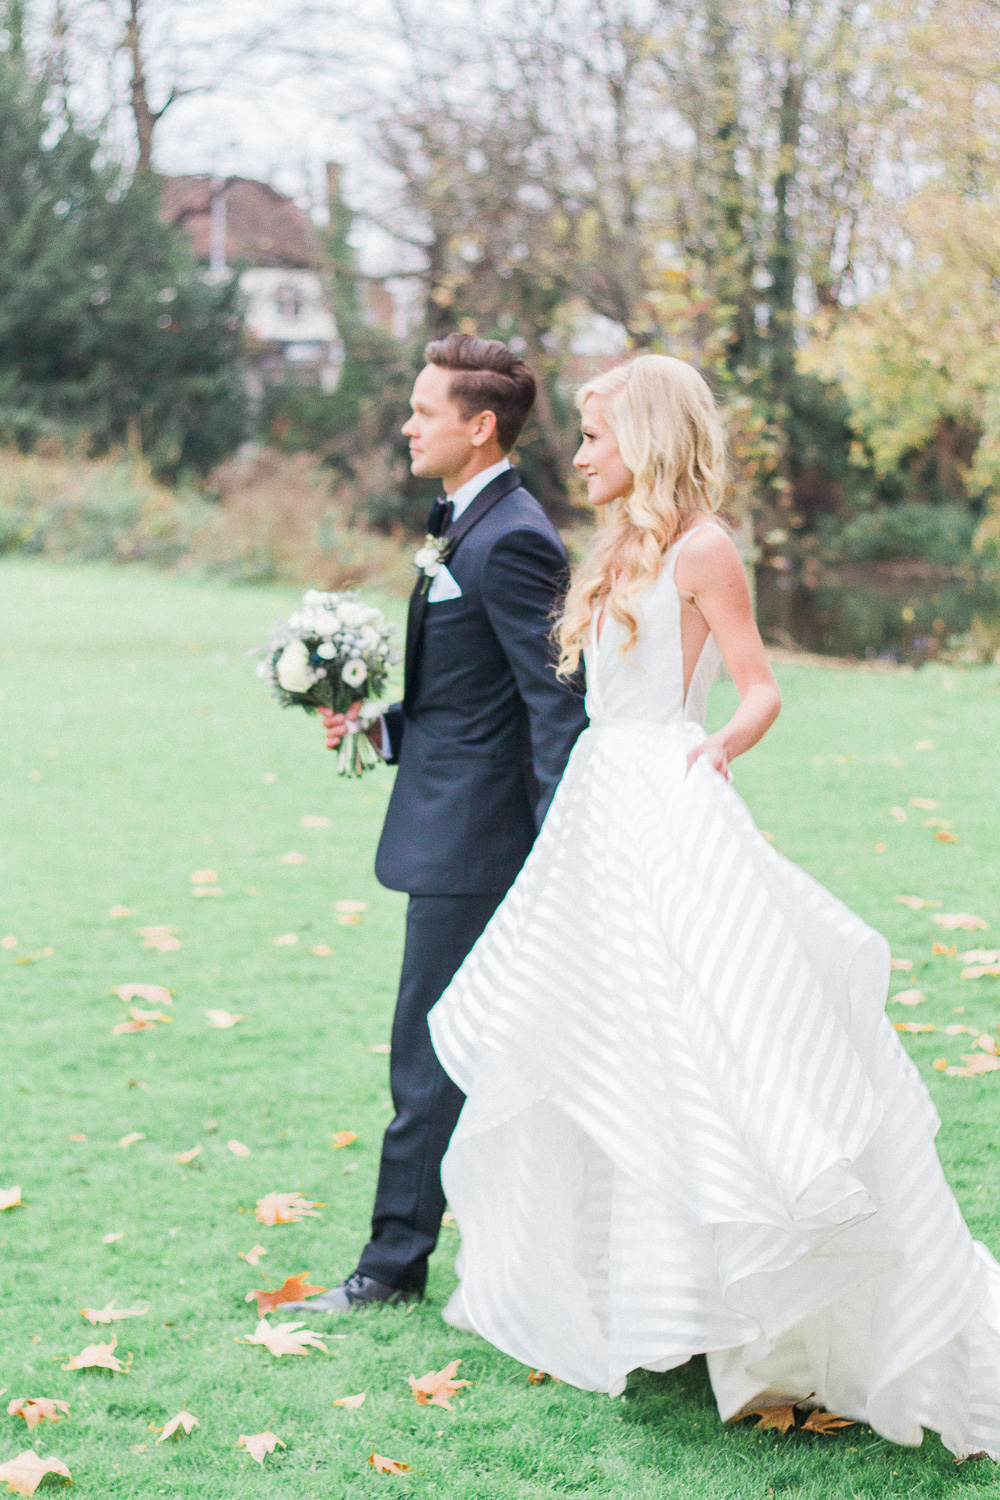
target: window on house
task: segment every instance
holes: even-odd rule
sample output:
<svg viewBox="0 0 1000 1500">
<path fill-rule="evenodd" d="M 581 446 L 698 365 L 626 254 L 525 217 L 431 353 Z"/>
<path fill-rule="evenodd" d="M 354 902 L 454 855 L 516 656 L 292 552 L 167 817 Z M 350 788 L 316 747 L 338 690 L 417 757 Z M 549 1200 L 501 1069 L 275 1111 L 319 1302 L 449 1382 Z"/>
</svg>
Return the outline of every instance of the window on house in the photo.
<svg viewBox="0 0 1000 1500">
<path fill-rule="evenodd" d="M 280 317 L 294 319 L 301 315 L 303 305 L 301 293 L 298 288 L 292 285 L 282 285 L 276 290 L 276 303 Z"/>
</svg>

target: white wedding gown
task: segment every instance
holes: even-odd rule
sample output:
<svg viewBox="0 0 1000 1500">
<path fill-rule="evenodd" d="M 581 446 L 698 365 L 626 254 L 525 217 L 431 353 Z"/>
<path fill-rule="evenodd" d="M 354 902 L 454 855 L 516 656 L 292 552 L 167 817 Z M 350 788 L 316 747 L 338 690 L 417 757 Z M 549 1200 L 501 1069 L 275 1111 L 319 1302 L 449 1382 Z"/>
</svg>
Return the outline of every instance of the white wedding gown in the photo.
<svg viewBox="0 0 1000 1500">
<path fill-rule="evenodd" d="M 611 619 L 587 653 L 589 728 L 578 741 L 531 856 L 485 933 L 430 1016 L 437 1056 L 468 1098 L 443 1165 L 444 1186 L 461 1234 L 459 1285 L 444 1315 L 517 1359 L 583 1388 L 620 1394 L 632 1369 L 668 1370 L 704 1351 L 723 1420 L 752 1402 L 806 1399 L 868 1424 L 892 1442 L 919 1445 L 924 1427 L 936 1430 L 952 1453 L 1000 1455 L 1000 1265 L 970 1236 L 933 1146 L 939 1122 L 925 1087 L 884 1013 L 890 959 L 885 939 L 763 840 L 738 793 L 702 759 L 685 778 L 686 753 L 704 737 L 704 703 L 720 657 L 710 636 L 685 697 L 674 548 L 639 603 L 640 641 L 623 659 L 623 629 Z"/>
</svg>

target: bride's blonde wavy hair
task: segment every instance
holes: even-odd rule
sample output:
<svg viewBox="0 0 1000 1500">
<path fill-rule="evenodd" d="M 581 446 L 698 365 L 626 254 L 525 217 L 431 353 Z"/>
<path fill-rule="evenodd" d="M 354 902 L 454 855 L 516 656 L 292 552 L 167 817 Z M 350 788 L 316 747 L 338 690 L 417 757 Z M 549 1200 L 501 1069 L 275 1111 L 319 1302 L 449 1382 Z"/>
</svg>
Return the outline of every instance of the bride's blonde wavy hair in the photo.
<svg viewBox="0 0 1000 1500">
<path fill-rule="evenodd" d="M 591 548 L 572 581 L 555 633 L 560 652 L 557 674 L 565 679 L 576 671 L 594 615 L 604 609 L 629 632 L 621 651 L 631 651 L 638 637 L 638 621 L 629 601 L 657 578 L 666 551 L 700 513 L 714 513 L 722 502 L 725 483 L 725 436 L 713 396 L 707 382 L 691 364 L 669 356 L 645 354 L 597 376 L 579 389 L 575 400 L 581 415 L 590 396 L 607 397 L 605 413 L 624 463 L 634 477 L 630 493 L 601 507 L 600 528 Z"/>
</svg>

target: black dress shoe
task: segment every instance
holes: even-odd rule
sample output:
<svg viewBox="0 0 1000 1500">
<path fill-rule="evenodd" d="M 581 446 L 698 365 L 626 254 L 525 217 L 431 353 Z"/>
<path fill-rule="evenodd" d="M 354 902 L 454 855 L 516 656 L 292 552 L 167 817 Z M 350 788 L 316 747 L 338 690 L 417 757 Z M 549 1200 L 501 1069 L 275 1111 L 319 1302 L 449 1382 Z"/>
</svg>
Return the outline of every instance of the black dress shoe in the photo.
<svg viewBox="0 0 1000 1500">
<path fill-rule="evenodd" d="M 281 1314 L 288 1312 L 311 1314 L 315 1312 L 332 1313 L 346 1313 L 358 1307 L 377 1304 L 395 1304 L 413 1299 L 422 1300 L 423 1290 L 394 1288 L 356 1271 L 341 1284 L 317 1296 L 306 1300 L 281 1304 L 278 1310 Z"/>
</svg>

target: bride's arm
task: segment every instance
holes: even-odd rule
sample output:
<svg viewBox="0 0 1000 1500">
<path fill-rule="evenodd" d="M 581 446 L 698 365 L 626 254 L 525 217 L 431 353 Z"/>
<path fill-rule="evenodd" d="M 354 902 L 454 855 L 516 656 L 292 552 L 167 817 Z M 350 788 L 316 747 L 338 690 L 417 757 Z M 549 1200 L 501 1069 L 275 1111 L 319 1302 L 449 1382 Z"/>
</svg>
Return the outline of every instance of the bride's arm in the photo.
<svg viewBox="0 0 1000 1500">
<path fill-rule="evenodd" d="M 754 617 L 745 569 L 733 541 L 721 527 L 705 525 L 690 539 L 676 558 L 675 581 L 682 599 L 697 607 L 717 643 L 740 696 L 740 706 L 727 724 L 710 736 L 688 756 L 688 768 L 702 755 L 724 775 L 731 761 L 758 743 L 776 719 L 781 707 L 780 693 L 768 661 Z"/>
</svg>

